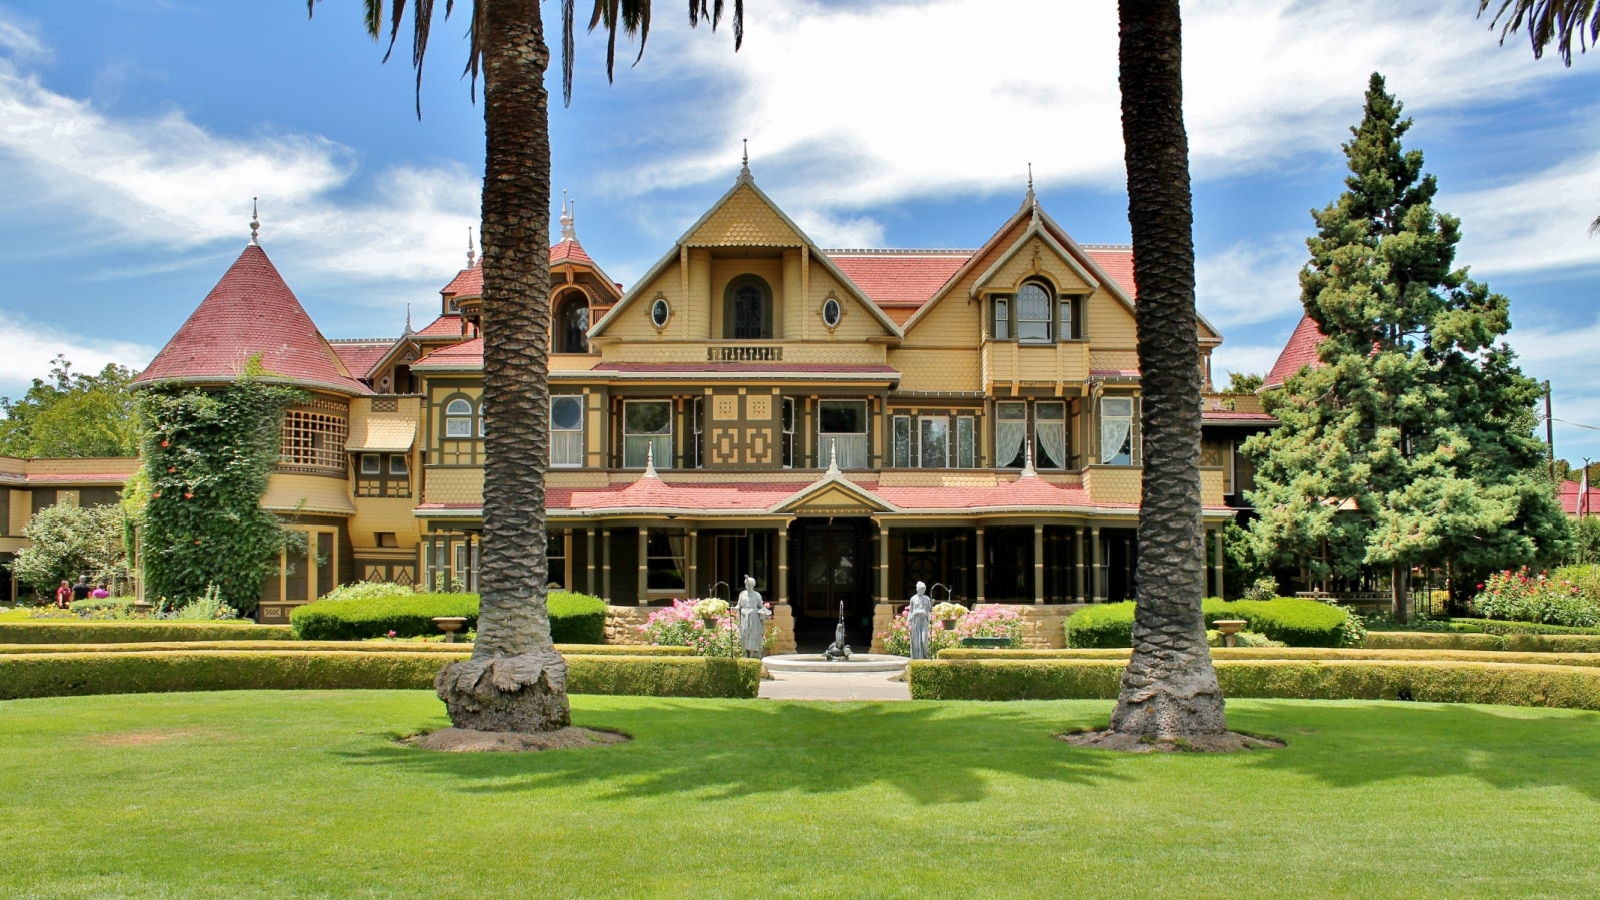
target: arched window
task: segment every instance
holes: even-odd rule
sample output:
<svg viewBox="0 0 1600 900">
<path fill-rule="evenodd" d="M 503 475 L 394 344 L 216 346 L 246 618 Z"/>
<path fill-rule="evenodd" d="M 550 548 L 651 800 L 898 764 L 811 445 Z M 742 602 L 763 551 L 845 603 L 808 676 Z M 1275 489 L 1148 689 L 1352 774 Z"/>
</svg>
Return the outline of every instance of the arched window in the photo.
<svg viewBox="0 0 1600 900">
<path fill-rule="evenodd" d="M 448 402 L 445 409 L 445 426 L 444 437 L 449 438 L 470 438 L 473 434 L 473 408 L 471 402 L 464 398 L 455 398 Z"/>
<path fill-rule="evenodd" d="M 1023 284 L 1016 294 L 1017 337 L 1020 342 L 1049 342 L 1054 338 L 1052 324 L 1055 317 L 1053 292 L 1046 285 L 1036 281 L 1030 281 Z"/>
<path fill-rule="evenodd" d="M 726 289 L 724 315 L 724 337 L 731 339 L 769 339 L 773 337 L 772 292 L 767 283 L 757 275 L 743 275 L 733 280 Z"/>
<path fill-rule="evenodd" d="M 568 291 L 556 306 L 555 337 L 555 353 L 588 353 L 587 334 L 590 323 L 590 312 L 587 298 L 580 291 Z"/>
</svg>

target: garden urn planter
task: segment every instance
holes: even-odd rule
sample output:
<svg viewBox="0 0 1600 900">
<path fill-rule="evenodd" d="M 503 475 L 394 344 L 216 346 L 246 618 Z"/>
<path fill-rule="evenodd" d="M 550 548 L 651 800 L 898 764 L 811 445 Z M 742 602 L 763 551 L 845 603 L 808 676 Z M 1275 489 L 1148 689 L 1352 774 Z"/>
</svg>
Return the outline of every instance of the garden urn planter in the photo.
<svg viewBox="0 0 1600 900">
<path fill-rule="evenodd" d="M 952 632 L 954 631 L 956 627 L 957 619 L 951 618 L 942 620 L 944 630 Z"/>
<path fill-rule="evenodd" d="M 708 631 L 714 631 L 717 627 L 717 618 L 710 616 L 702 616 L 701 621 L 704 629 Z"/>
<path fill-rule="evenodd" d="M 148 618 L 153 609 L 153 604 L 141 598 L 135 601 L 132 605 L 132 609 L 135 615 L 139 618 Z"/>
<path fill-rule="evenodd" d="M 1244 620 L 1217 620 L 1212 624 L 1222 633 L 1225 646 L 1230 647 L 1236 646 L 1236 636 L 1248 623 Z"/>
<path fill-rule="evenodd" d="M 465 617 L 434 617 L 432 620 L 445 635 L 445 642 L 452 643 L 456 642 L 456 633 L 462 629 L 467 621 Z"/>
</svg>

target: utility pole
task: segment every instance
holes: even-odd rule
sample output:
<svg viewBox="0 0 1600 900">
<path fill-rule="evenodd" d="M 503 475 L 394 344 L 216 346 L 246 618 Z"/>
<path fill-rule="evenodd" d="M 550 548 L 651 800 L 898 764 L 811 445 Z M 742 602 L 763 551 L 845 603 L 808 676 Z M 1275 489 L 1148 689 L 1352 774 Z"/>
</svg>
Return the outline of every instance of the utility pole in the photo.
<svg viewBox="0 0 1600 900">
<path fill-rule="evenodd" d="M 1551 381 L 1545 380 L 1544 385 L 1545 422 L 1546 426 L 1547 446 L 1550 470 L 1552 481 L 1556 479 L 1556 466 L 1553 445 L 1553 426 L 1551 396 Z"/>
</svg>

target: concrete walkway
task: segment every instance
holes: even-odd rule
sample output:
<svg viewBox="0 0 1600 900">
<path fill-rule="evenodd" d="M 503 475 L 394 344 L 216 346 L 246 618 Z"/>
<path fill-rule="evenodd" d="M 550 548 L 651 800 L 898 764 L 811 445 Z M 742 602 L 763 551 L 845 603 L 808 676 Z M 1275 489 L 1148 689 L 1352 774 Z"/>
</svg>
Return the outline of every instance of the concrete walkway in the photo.
<svg viewBox="0 0 1600 900">
<path fill-rule="evenodd" d="M 776 673 L 773 680 L 762 680 L 758 696 L 765 699 L 855 701 L 883 701 L 910 700 L 909 688 L 906 683 L 889 681 L 897 673 Z"/>
</svg>

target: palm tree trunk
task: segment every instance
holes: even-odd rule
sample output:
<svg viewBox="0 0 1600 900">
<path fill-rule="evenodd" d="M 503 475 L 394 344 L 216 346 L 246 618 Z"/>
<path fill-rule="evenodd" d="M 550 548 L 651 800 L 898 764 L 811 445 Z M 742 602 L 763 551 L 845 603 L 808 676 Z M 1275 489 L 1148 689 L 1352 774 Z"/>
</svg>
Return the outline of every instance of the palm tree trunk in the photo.
<svg viewBox="0 0 1600 900">
<path fill-rule="evenodd" d="M 548 420 L 549 234 L 550 152 L 545 74 L 549 61 L 538 0 L 493 0 L 481 20 L 487 153 L 482 226 L 484 289 L 484 399 L 488 413 L 484 498 L 484 535 L 479 572 L 481 606 L 473 658 L 447 667 L 435 682 L 456 727 L 490 731 L 540 732 L 569 725 L 565 661 L 551 643 L 546 596 L 545 474 L 549 447 Z"/>
<path fill-rule="evenodd" d="M 1172 736 L 1225 732 L 1223 700 L 1207 646 L 1201 604 L 1204 588 L 1202 510 L 1199 459 L 1202 397 L 1194 293 L 1194 260 L 1187 144 L 1182 112 L 1181 23 L 1178 0 L 1120 0 L 1120 82 L 1136 286 L 1139 361 L 1142 376 L 1144 461 L 1136 579 L 1138 590 L 1131 658 L 1110 725 L 1115 732 Z"/>
</svg>

